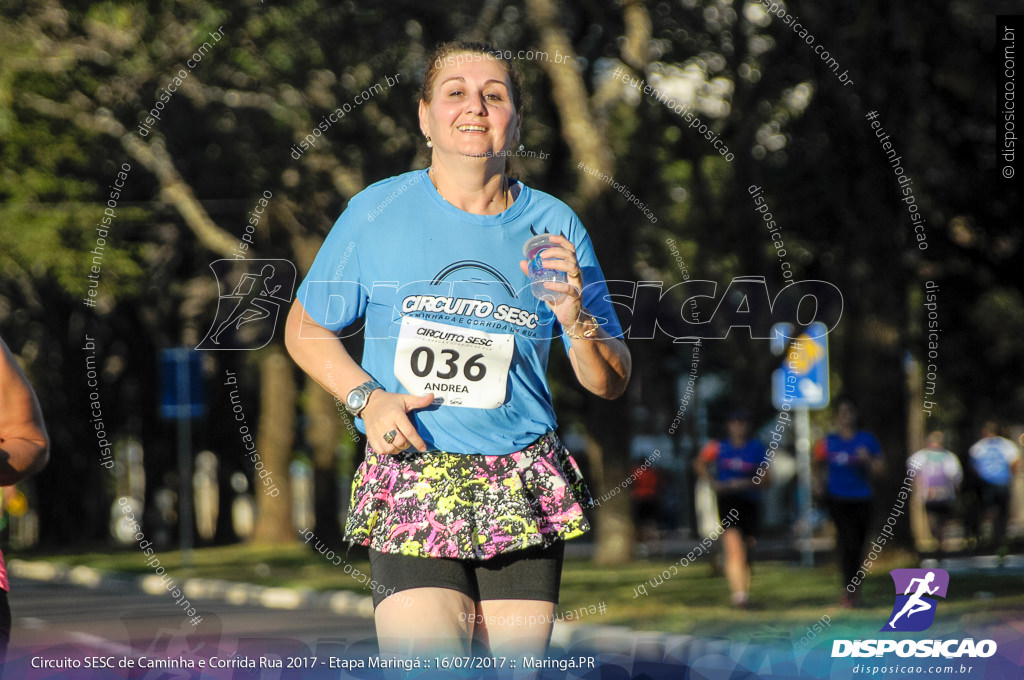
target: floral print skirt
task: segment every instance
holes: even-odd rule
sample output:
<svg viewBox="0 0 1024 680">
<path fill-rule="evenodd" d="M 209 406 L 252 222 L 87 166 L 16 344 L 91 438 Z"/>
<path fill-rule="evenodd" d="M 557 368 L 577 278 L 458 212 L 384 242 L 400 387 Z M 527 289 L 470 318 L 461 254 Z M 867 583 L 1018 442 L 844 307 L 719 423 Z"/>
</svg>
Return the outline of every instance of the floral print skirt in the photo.
<svg viewBox="0 0 1024 680">
<path fill-rule="evenodd" d="M 582 510 L 593 506 L 593 500 L 574 459 L 552 431 L 522 450 L 505 455 L 459 454 L 437 451 L 422 453 L 414 451 L 383 455 L 367 447 L 366 456 L 355 474 L 345 536 L 348 541 L 384 552 L 423 557 L 484 560 L 503 553 L 574 538 L 590 530 Z"/>
</svg>

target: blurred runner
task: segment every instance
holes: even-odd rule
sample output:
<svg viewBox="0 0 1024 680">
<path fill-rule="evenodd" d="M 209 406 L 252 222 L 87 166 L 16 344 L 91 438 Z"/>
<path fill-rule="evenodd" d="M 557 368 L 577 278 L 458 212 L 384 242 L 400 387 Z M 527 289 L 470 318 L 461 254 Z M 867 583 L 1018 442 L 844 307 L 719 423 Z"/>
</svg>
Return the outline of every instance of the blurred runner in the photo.
<svg viewBox="0 0 1024 680">
<path fill-rule="evenodd" d="M 765 457 L 766 447 L 757 440 L 749 437 L 750 417 L 746 411 L 736 410 L 731 413 L 727 422 L 728 440 L 710 440 L 702 449 L 695 464 L 696 473 L 710 483 L 717 496 L 719 515 L 723 520 L 735 508 L 739 518 L 723 531 L 722 539 L 725 555 L 725 574 L 730 586 L 732 605 L 745 609 L 749 600 L 752 554 L 759 531 L 762 512 L 762 484 L 754 484 L 755 472 Z"/>
<path fill-rule="evenodd" d="M 663 513 L 663 500 L 666 486 L 663 472 L 653 465 L 645 467 L 643 460 L 634 466 L 631 475 L 635 480 L 631 487 L 630 498 L 631 513 L 637 534 L 637 552 L 641 558 L 645 558 L 660 551 L 659 526 Z"/>
<path fill-rule="evenodd" d="M 945 526 L 952 514 L 957 492 L 963 479 L 962 467 L 956 455 L 943 447 L 945 434 L 941 431 L 933 431 L 926 439 L 924 448 L 914 453 L 907 462 L 918 469 L 916 477 L 916 492 L 923 501 L 928 518 L 931 535 L 936 541 L 939 554 L 944 551 L 944 532 Z"/>
<path fill-rule="evenodd" d="M 996 547 L 1001 546 L 1005 538 L 1009 510 L 1010 490 L 1013 479 L 1020 471 L 1021 463 L 1021 455 L 1016 445 L 1010 440 L 999 435 L 999 427 L 995 421 L 987 421 L 981 429 L 982 438 L 969 449 L 972 467 L 979 477 L 980 486 L 979 491 L 981 506 L 980 519 L 983 520 L 994 514 L 992 530 L 987 542 Z"/>
<path fill-rule="evenodd" d="M 853 400 L 848 397 L 841 397 L 834 402 L 834 416 L 836 431 L 817 442 L 814 448 L 814 456 L 819 485 L 824 491 L 825 501 L 835 526 L 839 566 L 844 586 L 854 578 L 861 562 L 870 518 L 873 493 L 872 477 L 880 474 L 883 466 L 882 451 L 877 439 L 869 432 L 859 429 L 859 413 Z M 844 587 L 841 602 L 842 607 L 855 607 L 859 605 L 860 591 L 850 592 Z"/>
</svg>

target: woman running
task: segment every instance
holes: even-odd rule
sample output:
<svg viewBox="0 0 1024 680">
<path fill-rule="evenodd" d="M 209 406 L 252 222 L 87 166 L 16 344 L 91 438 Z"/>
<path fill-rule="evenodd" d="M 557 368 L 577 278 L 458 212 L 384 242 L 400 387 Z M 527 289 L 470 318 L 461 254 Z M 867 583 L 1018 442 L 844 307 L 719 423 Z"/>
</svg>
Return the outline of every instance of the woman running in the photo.
<svg viewBox="0 0 1024 680">
<path fill-rule="evenodd" d="M 599 397 L 615 399 L 625 391 L 632 366 L 590 238 L 576 215 L 565 204 L 506 175 L 506 157 L 519 143 L 522 115 L 521 78 L 513 65 L 488 45 L 462 42 L 442 45 L 429 61 L 419 101 L 419 125 L 431 155 L 430 167 L 383 180 L 355 195 L 328 235 L 300 289 L 287 321 L 287 347 L 298 365 L 347 406 L 367 438 L 366 455 L 354 479 L 346 539 L 370 548 L 372 579 L 386 586 L 387 597 L 374 592 L 375 618 L 381 650 L 384 654 L 467 653 L 474 640 L 492 655 L 544 654 L 558 597 L 564 542 L 590 529 L 582 511 L 593 502 L 575 462 L 555 434 L 556 420 L 545 375 L 552 335 L 559 334 L 581 386 Z M 531 291 L 523 244 L 536 234 L 549 234 L 550 243 L 533 264 L 562 273 L 563 281 L 543 284 L 555 302 L 539 301 Z M 363 318 L 364 352 L 360 363 L 348 354 L 336 334 Z"/>
</svg>

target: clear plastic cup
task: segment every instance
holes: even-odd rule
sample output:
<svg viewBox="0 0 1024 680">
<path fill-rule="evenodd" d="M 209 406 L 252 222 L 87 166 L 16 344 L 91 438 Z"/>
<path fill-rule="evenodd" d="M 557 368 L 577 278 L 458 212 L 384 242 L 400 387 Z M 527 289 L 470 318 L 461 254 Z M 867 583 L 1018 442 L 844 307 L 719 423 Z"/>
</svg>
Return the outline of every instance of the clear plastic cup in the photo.
<svg viewBox="0 0 1024 680">
<path fill-rule="evenodd" d="M 559 291 L 550 290 L 543 285 L 547 282 L 567 283 L 567 274 L 561 271 L 544 267 L 541 257 L 543 250 L 556 245 L 551 239 L 549 234 L 539 234 L 528 239 L 524 245 L 523 252 L 528 264 L 529 279 L 531 284 L 531 291 L 536 298 L 547 301 L 552 304 L 556 304 L 564 298 L 565 294 Z"/>
</svg>

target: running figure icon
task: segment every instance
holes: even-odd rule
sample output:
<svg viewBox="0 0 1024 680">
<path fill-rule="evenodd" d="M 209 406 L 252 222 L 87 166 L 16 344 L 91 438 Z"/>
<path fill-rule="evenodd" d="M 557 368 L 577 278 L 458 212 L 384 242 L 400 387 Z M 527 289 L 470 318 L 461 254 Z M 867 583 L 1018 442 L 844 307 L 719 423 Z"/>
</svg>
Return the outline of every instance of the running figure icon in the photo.
<svg viewBox="0 0 1024 680">
<path fill-rule="evenodd" d="M 223 332 L 233 324 L 237 330 L 244 324 L 267 318 L 278 306 L 278 302 L 271 302 L 272 308 L 267 308 L 265 299 L 271 298 L 282 288 L 280 284 L 276 285 L 273 289 L 269 289 L 269 280 L 273 277 L 275 270 L 273 265 L 267 264 L 262 269 L 260 274 L 244 274 L 230 295 L 224 298 L 237 298 L 238 302 L 228 317 L 217 329 L 210 339 L 214 344 L 220 344 L 219 337 Z"/>
<path fill-rule="evenodd" d="M 942 569 L 896 569 L 890 571 L 895 587 L 895 599 L 890 620 L 881 630 L 909 632 L 922 631 L 930 627 L 934 621 L 938 603 L 937 598 L 945 598 L 949 583 L 949 573 Z"/>
<path fill-rule="evenodd" d="M 265 346 L 272 338 L 282 306 L 290 303 L 295 284 L 296 272 L 294 264 L 287 260 L 248 260 L 242 261 L 223 259 L 211 263 L 221 294 L 218 299 L 217 311 L 205 338 L 196 346 L 197 350 L 254 350 Z M 244 336 L 238 333 L 244 328 Z"/>
<path fill-rule="evenodd" d="M 929 610 L 935 607 L 934 603 L 927 601 L 921 599 L 923 595 L 932 595 L 939 590 L 939 585 L 932 588 L 927 587 L 934 581 L 935 576 L 933 572 L 928 572 L 926 576 L 922 578 L 916 578 L 911 580 L 906 590 L 903 594 L 908 596 L 915 583 L 919 584 L 917 590 L 906 602 L 898 614 L 889 622 L 889 626 L 894 628 L 896 620 L 905 614 L 908 618 L 916 613 Z"/>
</svg>

